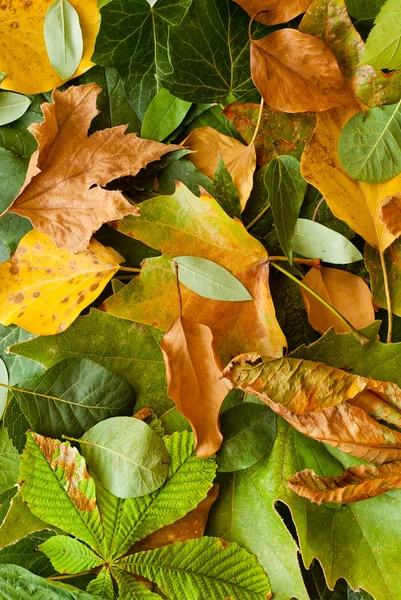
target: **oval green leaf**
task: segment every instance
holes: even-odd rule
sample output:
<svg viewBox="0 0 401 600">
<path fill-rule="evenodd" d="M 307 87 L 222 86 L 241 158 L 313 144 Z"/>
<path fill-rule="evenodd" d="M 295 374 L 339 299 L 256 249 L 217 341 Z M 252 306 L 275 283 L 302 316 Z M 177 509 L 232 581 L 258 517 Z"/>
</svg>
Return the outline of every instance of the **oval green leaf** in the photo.
<svg viewBox="0 0 401 600">
<path fill-rule="evenodd" d="M 44 34 L 47 52 L 51 65 L 61 79 L 66 80 L 73 76 L 79 65 L 83 54 L 83 37 L 78 14 L 74 7 L 66 0 L 57 0 L 47 9 L 44 26 Z"/>
<path fill-rule="evenodd" d="M 0 92 L 0 126 L 8 124 L 20 118 L 27 110 L 31 104 L 31 100 L 23 95 L 11 92 Z"/>
<path fill-rule="evenodd" d="M 170 459 L 164 442 L 152 428 L 142 421 L 131 417 L 115 417 L 94 425 L 80 440 L 81 452 L 87 461 L 91 470 L 107 490 L 119 498 L 131 498 L 143 496 L 157 490 L 167 478 Z"/>
<path fill-rule="evenodd" d="M 401 101 L 397 104 L 374 108 L 357 114 L 348 121 L 341 133 L 338 148 L 341 165 L 348 175 L 357 180 L 372 183 L 378 183 L 386 181 L 398 175 L 401 171 Z"/>
<path fill-rule="evenodd" d="M 162 89 L 152 100 L 145 114 L 141 132 L 141 137 L 147 139 L 161 142 L 167 138 L 181 123 L 192 105 L 193 103 L 178 99 L 165 89 Z"/>
<path fill-rule="evenodd" d="M 5 410 L 7 403 L 8 392 L 8 388 L 0 386 L 0 419 L 1 419 Z M 0 384 L 7 386 L 9 382 L 8 372 L 5 364 L 0 357 Z"/>
<path fill-rule="evenodd" d="M 270 453 L 276 436 L 276 415 L 266 406 L 250 403 L 245 403 L 233 407 L 221 414 L 221 429 L 224 440 L 217 456 L 218 470 L 222 472 L 231 472 L 249 468 L 259 460 Z"/>
<path fill-rule="evenodd" d="M 379 12 L 375 24 L 368 37 L 364 54 L 363 53 L 361 64 L 366 65 L 371 65 L 377 68 L 384 69 L 398 69 L 401 65 L 401 6 L 399 0 L 365 0 L 362 4 L 358 18 L 368 18 L 370 15 L 375 16 Z M 355 4 L 355 0 L 351 1 Z M 380 13 L 377 9 L 380 8 Z"/>
<path fill-rule="evenodd" d="M 180 256 L 173 259 L 179 266 L 178 273 L 179 281 L 191 290 L 203 297 L 215 300 L 226 301 L 248 301 L 253 299 L 242 283 L 223 267 L 209 260 L 192 256 Z"/>
<path fill-rule="evenodd" d="M 347 264 L 362 260 L 362 255 L 359 251 L 350 241 L 340 234 L 316 222 L 305 219 L 298 219 L 295 229 L 294 237 L 293 250 L 298 254 L 308 258 L 317 259 L 334 264 Z"/>
</svg>

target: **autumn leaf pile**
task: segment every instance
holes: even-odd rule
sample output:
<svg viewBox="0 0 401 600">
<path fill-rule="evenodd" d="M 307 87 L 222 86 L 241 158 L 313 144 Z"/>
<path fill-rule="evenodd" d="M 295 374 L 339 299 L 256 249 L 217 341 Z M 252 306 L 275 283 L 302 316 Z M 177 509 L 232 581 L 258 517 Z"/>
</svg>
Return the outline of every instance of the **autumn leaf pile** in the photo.
<svg viewBox="0 0 401 600">
<path fill-rule="evenodd" d="M 401 0 L 1 0 L 0 19 L 0 599 L 123 600 L 401 600 L 398 560 L 401 544 Z"/>
</svg>

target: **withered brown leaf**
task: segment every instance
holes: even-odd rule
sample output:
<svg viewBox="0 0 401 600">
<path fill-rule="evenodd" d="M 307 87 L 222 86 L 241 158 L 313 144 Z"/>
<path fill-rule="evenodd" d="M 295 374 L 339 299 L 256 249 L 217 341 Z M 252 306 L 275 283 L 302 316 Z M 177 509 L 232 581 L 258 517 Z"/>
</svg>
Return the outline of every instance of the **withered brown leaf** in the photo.
<svg viewBox="0 0 401 600">
<path fill-rule="evenodd" d="M 380 218 L 382 222 L 390 233 L 397 237 L 401 236 L 401 193 L 399 192 L 391 196 L 384 199 L 380 206 Z"/>
<path fill-rule="evenodd" d="M 314 112 L 323 111 L 336 106 L 355 104 L 353 96 L 347 85 L 338 65 L 335 55 L 322 41 L 308 34 L 303 34 L 296 30 L 286 28 L 274 32 L 258 40 L 251 40 L 251 70 L 254 83 L 268 105 L 276 110 L 292 113 L 313 111 Z"/>
<path fill-rule="evenodd" d="M 295 474 L 288 482 L 288 487 L 296 494 L 320 505 L 324 502 L 335 502 L 346 504 L 368 499 L 392 490 L 401 488 L 401 461 L 395 461 L 378 467 L 371 465 L 362 465 L 347 469 L 339 477 L 327 477 L 316 474 L 313 470 L 306 469 Z"/>
<path fill-rule="evenodd" d="M 124 135 L 127 125 L 95 132 L 88 138 L 87 133 L 92 120 L 97 114 L 96 99 L 101 90 L 95 83 L 68 88 L 65 92 L 53 91 L 53 103 L 45 103 L 41 106 L 45 121 L 33 124 L 28 128 L 38 141 L 38 150 L 32 155 L 23 187 L 7 211 L 29 218 L 35 228 L 53 238 L 57 245 L 73 252 L 85 249 L 92 235 L 103 223 L 121 219 L 125 216 L 138 213 L 138 208 L 130 204 L 119 191 L 106 191 L 102 186 L 117 178 L 135 174 L 150 162 L 179 147 L 141 139 L 134 133 Z"/>
<path fill-rule="evenodd" d="M 313 0 L 235 0 L 240 6 L 246 10 L 251 17 L 255 16 L 260 11 L 266 11 L 256 16 L 256 20 L 268 25 L 284 23 L 294 18 L 300 14 L 306 12 Z"/>
<path fill-rule="evenodd" d="M 222 403 L 231 386 L 228 380 L 220 377 L 222 366 L 213 345 L 213 336 L 209 326 L 192 322 L 182 317 L 178 317 L 164 336 L 160 345 L 166 367 L 168 386 L 168 395 L 175 403 L 179 412 L 187 418 L 191 425 L 195 438 L 195 449 L 199 457 L 211 457 L 219 448 L 223 439 L 219 427 L 219 414 Z"/>
</svg>

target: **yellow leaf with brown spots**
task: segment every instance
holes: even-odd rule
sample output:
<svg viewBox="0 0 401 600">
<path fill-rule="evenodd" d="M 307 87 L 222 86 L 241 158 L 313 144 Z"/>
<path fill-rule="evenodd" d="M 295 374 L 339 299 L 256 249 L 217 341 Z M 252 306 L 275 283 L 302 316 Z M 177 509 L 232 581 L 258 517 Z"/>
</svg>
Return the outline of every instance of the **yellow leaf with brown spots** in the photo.
<svg viewBox="0 0 401 600">
<path fill-rule="evenodd" d="M 4 325 L 15 324 L 34 334 L 41 335 L 50 335 L 63 331 L 74 321 L 84 308 L 95 300 L 119 268 L 119 264 L 124 260 L 115 250 L 105 247 L 95 240 L 91 241 L 87 250 L 76 254 L 57 247 L 50 237 L 33 229 L 21 241 L 15 253 L 9 261 L 0 264 L 0 322 Z"/>
<path fill-rule="evenodd" d="M 52 2 L 51 0 L 0 0 L 0 71 L 8 73 L 0 85 L 1 88 L 28 94 L 35 94 L 51 90 L 60 86 L 63 82 L 51 66 L 46 49 L 43 31 L 46 12 Z M 84 45 L 82 58 L 79 66 L 73 77 L 80 75 L 94 65 L 91 61 L 100 22 L 100 15 L 96 0 L 70 0 L 78 14 L 82 31 Z"/>
<path fill-rule="evenodd" d="M 53 103 L 43 103 L 42 108 L 44 123 L 34 123 L 28 128 L 38 141 L 38 150 L 32 155 L 23 187 L 7 211 L 28 218 L 36 229 L 51 236 L 58 246 L 76 252 L 86 248 L 93 233 L 104 223 L 121 219 L 126 215 L 138 214 L 139 209 L 126 200 L 121 192 L 107 190 L 103 187 L 111 181 L 121 177 L 136 175 L 140 169 L 165 154 L 181 147 L 139 138 L 135 132 L 125 135 L 126 125 L 95 132 L 89 138 L 87 133 L 93 118 L 97 115 L 96 99 L 102 88 L 94 84 L 72 87 L 64 92 L 53 91 Z"/>
</svg>

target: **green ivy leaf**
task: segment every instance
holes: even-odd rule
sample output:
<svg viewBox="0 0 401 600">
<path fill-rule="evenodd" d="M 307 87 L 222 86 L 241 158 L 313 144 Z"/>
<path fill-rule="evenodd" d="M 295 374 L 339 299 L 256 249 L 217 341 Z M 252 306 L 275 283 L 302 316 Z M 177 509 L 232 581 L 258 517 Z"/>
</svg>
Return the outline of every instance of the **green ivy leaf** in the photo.
<svg viewBox="0 0 401 600">
<path fill-rule="evenodd" d="M 83 52 L 83 38 L 78 13 L 68 0 L 56 0 L 47 10 L 44 23 L 44 35 L 48 57 L 53 68 L 62 80 L 67 80 L 74 74 L 80 64 Z"/>
<path fill-rule="evenodd" d="M 162 87 L 161 78 L 164 73 L 171 70 L 168 57 L 167 42 L 169 33 L 176 26 L 180 24 L 193 0 L 159 0 L 151 4 L 146 0 L 114 0 L 101 8 L 102 19 L 100 31 L 97 38 L 93 59 L 96 64 L 105 66 L 116 67 L 124 80 L 128 98 L 139 118 L 143 118 L 151 100 Z"/>
<path fill-rule="evenodd" d="M 265 600 L 270 594 L 269 580 L 254 557 L 236 544 L 225 544 L 221 539 L 204 537 L 183 543 L 179 542 L 159 549 L 136 553 L 121 560 L 119 564 L 124 570 L 141 575 L 157 583 L 165 594 L 178 600 L 186 600 L 190 597 L 194 598 L 200 597 L 207 588 L 210 597 L 217 598 L 229 598 L 233 600 Z"/>
<path fill-rule="evenodd" d="M 398 69 L 401 65 L 401 8 L 398 0 L 387 0 L 384 4 L 376 0 L 376 4 L 383 4 L 379 14 L 375 21 L 375 25 L 368 38 L 365 51 L 362 58 L 361 64 L 370 65 L 382 69 Z"/>
<path fill-rule="evenodd" d="M 76 539 L 63 535 L 57 535 L 50 538 L 40 545 L 38 549 L 45 554 L 50 560 L 55 570 L 61 573 L 67 573 L 71 574 L 80 573 L 84 571 L 90 570 L 102 565 L 104 561 L 89 548 Z"/>
<path fill-rule="evenodd" d="M 361 260 L 363 257 L 357 248 L 346 238 L 342 235 L 316 222 L 305 219 L 298 219 L 295 228 L 294 234 L 293 251 L 302 256 L 314 259 L 319 259 L 334 264 L 347 264 Z"/>
<path fill-rule="evenodd" d="M 72 436 L 79 437 L 92 426 L 112 416 L 133 414 L 134 398 L 132 389 L 129 383 L 119 375 L 114 374 L 104 367 L 86 358 L 68 358 L 57 363 L 44 373 L 36 378 L 19 383 L 13 390 L 16 399 L 24 415 L 32 428 L 44 435 L 51 437 L 60 437 L 67 432 Z"/>
<path fill-rule="evenodd" d="M 264 183 L 273 215 L 280 244 L 291 265 L 292 263 L 292 257 L 294 236 L 294 232 L 308 185 L 306 181 L 302 178 L 300 171 L 300 163 L 296 158 L 286 155 L 275 157 L 271 162 L 264 174 Z"/>
<path fill-rule="evenodd" d="M 203 297 L 223 301 L 247 301 L 252 300 L 252 297 L 241 282 L 232 275 L 228 270 L 214 262 L 203 258 L 192 256 L 181 256 L 171 259 L 179 265 L 178 274 L 179 281 L 191 290 Z"/>
<path fill-rule="evenodd" d="M 339 156 L 343 168 L 350 176 L 357 180 L 372 183 L 384 182 L 398 175 L 401 171 L 401 100 L 398 104 L 374 108 L 357 114 L 349 120 L 341 132 L 338 148 Z"/>
<path fill-rule="evenodd" d="M 274 414 L 267 406 L 244 403 L 229 409 L 221 415 L 221 430 L 224 440 L 217 455 L 218 471 L 223 472 L 237 471 L 249 468 L 259 460 L 269 454 L 272 448 L 276 434 L 276 419 Z"/>
<path fill-rule="evenodd" d="M 6 429 L 3 425 L 0 425 L 0 494 L 13 487 L 16 483 L 18 478 L 19 466 L 20 461 L 18 452 L 13 446 Z"/>
<path fill-rule="evenodd" d="M 91 469 L 104 487 L 113 494 L 120 498 L 133 498 L 146 495 L 158 489 L 165 482 L 168 472 L 169 456 L 163 441 L 154 430 L 141 420 L 130 417 L 115 417 L 101 422 L 94 426 L 85 433 L 80 440 L 82 454 L 90 464 Z"/>
<path fill-rule="evenodd" d="M 225 165 L 223 159 L 219 156 L 218 164 L 213 179 L 213 186 L 211 194 L 222 207 L 229 216 L 233 218 L 240 218 L 241 214 L 241 207 L 237 190 L 233 182 L 232 178 Z"/>
<path fill-rule="evenodd" d="M 28 109 L 31 103 L 31 100 L 25 96 L 16 93 L 4 91 L 0 93 L 0 126 L 2 126 L 13 122 L 20 118 Z"/>
<path fill-rule="evenodd" d="M 161 89 L 153 99 L 149 105 L 145 114 L 141 131 L 141 137 L 144 138 L 157 141 L 163 141 L 178 127 L 185 117 L 193 103 L 182 100 L 172 95 L 165 89 Z"/>
</svg>

